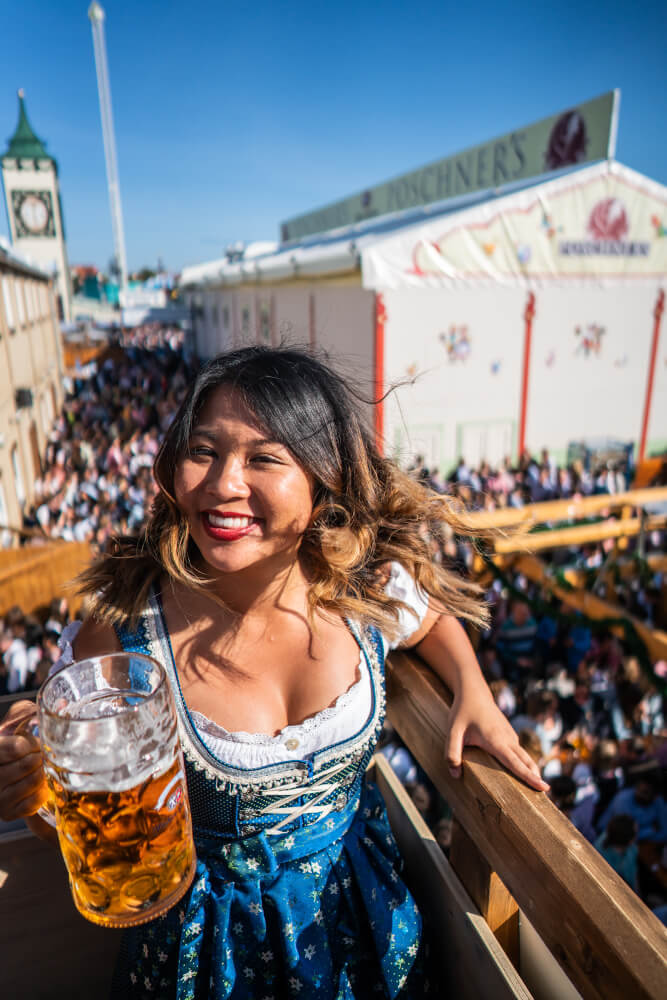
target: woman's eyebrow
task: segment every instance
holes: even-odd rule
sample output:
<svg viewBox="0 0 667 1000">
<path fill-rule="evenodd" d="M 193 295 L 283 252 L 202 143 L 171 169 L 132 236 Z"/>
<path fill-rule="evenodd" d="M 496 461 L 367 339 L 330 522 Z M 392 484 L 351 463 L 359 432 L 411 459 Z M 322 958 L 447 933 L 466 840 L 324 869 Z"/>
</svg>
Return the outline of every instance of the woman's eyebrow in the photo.
<svg viewBox="0 0 667 1000">
<path fill-rule="evenodd" d="M 204 437 L 212 441 L 218 441 L 221 432 L 201 427 L 195 427 L 191 433 L 191 437 L 200 436 Z M 283 443 L 275 439 L 269 438 L 264 438 L 260 437 L 246 442 L 250 446 L 263 446 L 270 445 L 284 447 Z"/>
</svg>

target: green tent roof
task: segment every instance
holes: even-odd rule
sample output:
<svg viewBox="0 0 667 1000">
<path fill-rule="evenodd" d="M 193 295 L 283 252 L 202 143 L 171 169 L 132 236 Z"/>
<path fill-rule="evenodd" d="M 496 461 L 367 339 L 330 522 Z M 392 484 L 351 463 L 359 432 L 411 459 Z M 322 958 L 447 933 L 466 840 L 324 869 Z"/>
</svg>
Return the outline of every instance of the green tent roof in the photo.
<svg viewBox="0 0 667 1000">
<path fill-rule="evenodd" d="M 29 159 L 54 159 L 46 151 L 44 143 L 35 134 L 28 120 L 25 108 L 23 91 L 19 90 L 18 94 L 19 104 L 19 119 L 14 135 L 10 138 L 8 148 L 4 154 L 5 157 L 11 157 Z"/>
</svg>

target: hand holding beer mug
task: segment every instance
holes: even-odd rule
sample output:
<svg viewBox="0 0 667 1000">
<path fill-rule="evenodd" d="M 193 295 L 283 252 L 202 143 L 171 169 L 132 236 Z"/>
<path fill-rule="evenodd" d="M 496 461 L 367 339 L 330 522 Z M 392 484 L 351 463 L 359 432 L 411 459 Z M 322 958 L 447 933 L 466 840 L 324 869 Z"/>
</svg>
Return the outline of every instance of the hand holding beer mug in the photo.
<svg viewBox="0 0 667 1000">
<path fill-rule="evenodd" d="M 147 922 L 163 913 L 182 897 L 191 883 L 196 864 L 184 770 L 172 693 L 164 670 L 154 659 L 137 653 L 113 653 L 76 662 L 59 670 L 46 681 L 37 698 L 39 733 L 45 772 L 55 813 L 59 844 L 68 870 L 74 902 L 83 916 L 95 923 L 111 927 L 124 927 Z"/>
</svg>

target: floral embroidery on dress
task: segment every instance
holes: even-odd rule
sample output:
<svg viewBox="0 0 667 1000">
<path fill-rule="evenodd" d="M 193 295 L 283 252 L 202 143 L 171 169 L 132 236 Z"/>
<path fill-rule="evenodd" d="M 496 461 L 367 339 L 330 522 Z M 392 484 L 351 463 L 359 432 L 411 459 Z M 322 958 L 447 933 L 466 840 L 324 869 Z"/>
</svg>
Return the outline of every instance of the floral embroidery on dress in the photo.
<svg viewBox="0 0 667 1000">
<path fill-rule="evenodd" d="M 401 862 L 378 790 L 363 779 L 384 719 L 384 652 L 379 632 L 350 625 L 369 667 L 372 685 L 372 710 L 361 730 L 339 744 L 326 747 L 299 761 L 263 767 L 255 773 L 229 767 L 214 758 L 198 735 L 184 703 L 159 607 L 154 598 L 136 631 L 118 630 L 124 648 L 148 652 L 165 665 L 176 695 L 186 766 L 198 860 L 195 882 L 186 898 L 156 922 L 126 930 L 112 996 L 129 1000 L 155 996 L 171 1000 L 259 1000 L 273 996 L 349 1000 L 372 997 L 413 1000 L 428 992 L 419 914 L 399 875 Z"/>
</svg>

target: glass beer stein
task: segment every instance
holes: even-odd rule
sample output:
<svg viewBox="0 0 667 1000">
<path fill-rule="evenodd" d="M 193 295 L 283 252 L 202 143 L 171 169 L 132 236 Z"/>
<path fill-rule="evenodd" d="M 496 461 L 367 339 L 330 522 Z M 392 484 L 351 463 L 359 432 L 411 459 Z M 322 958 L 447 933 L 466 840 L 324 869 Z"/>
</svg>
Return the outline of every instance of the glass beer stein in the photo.
<svg viewBox="0 0 667 1000">
<path fill-rule="evenodd" d="M 50 796 L 47 805 L 54 809 L 60 847 L 68 870 L 75 905 L 84 917 L 102 926 L 125 927 L 153 920 L 180 899 L 192 881 L 196 863 L 184 769 L 173 696 L 163 667 L 150 657 L 134 653 L 115 653 L 79 661 L 61 669 L 46 681 L 37 697 L 39 737 Z"/>
</svg>

